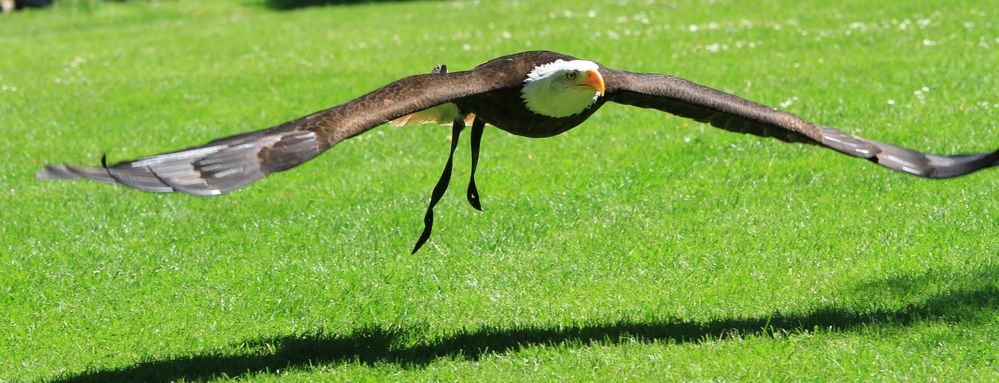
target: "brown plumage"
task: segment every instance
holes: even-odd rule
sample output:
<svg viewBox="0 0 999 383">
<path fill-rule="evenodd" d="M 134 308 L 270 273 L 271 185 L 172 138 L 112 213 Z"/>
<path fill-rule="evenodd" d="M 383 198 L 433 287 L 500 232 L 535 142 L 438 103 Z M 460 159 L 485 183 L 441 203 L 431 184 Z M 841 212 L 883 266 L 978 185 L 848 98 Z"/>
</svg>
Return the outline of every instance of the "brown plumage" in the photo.
<svg viewBox="0 0 999 383">
<path fill-rule="evenodd" d="M 273 172 L 285 170 L 305 162 L 343 140 L 390 121 L 442 104 L 453 103 L 459 109 L 461 121 L 472 113 L 483 121 L 513 134 L 531 137 L 553 136 L 579 125 L 608 101 L 660 110 L 713 125 L 726 130 L 824 146 L 845 154 L 870 160 L 884 167 L 927 178 L 953 177 L 996 165 L 999 161 L 999 152 L 950 156 L 926 154 L 855 136 L 801 119 L 797 116 L 678 78 L 665 75 L 632 73 L 599 66 L 601 94 L 592 104 L 575 114 L 562 117 L 553 117 L 532 111 L 525 103 L 522 92 L 529 74 L 540 66 L 560 60 L 571 61 L 576 58 L 552 52 L 532 51 L 496 58 L 468 71 L 447 73 L 443 71 L 404 78 L 351 101 L 268 129 L 219 139 L 197 147 L 118 163 L 104 168 L 84 168 L 46 165 L 36 176 L 42 179 L 62 179 L 81 178 L 121 184 L 145 191 L 158 192 L 178 191 L 199 195 L 217 195 L 236 189 Z"/>
</svg>

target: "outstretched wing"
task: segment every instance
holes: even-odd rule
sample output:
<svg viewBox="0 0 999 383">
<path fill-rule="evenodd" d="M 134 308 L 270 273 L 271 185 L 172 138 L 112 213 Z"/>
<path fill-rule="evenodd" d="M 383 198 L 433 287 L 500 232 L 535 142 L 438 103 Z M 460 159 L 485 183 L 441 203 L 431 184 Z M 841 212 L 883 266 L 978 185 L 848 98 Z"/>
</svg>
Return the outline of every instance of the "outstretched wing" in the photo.
<svg viewBox="0 0 999 383">
<path fill-rule="evenodd" d="M 216 195 L 225 193 L 257 180 L 270 173 L 285 170 L 298 165 L 316 156 L 342 140 L 356 135 L 388 121 L 463 97 L 488 91 L 505 84 L 500 81 L 490 81 L 489 71 L 474 70 L 463 72 L 426 74 L 404 78 L 347 103 L 267 129 L 218 139 L 203 145 L 118 163 L 98 168 L 83 168 L 66 165 L 48 165 L 35 176 L 40 179 L 74 179 L 79 178 L 111 183 L 120 183 L 140 190 L 152 192 L 181 192 L 198 195 Z"/>
<path fill-rule="evenodd" d="M 999 165 L 999 152 L 963 155 L 938 155 L 922 153 L 885 143 L 851 135 L 832 128 L 811 123 L 789 113 L 759 104 L 713 89 L 678 78 L 664 75 L 634 73 L 601 68 L 606 85 L 606 98 L 611 101 L 646 108 L 652 108 L 689 118 L 731 131 L 775 138 L 788 142 L 801 142 L 821 145 L 849 155 L 867 159 L 887 168 L 926 178 L 946 178 L 958 176 L 993 166 Z"/>
</svg>

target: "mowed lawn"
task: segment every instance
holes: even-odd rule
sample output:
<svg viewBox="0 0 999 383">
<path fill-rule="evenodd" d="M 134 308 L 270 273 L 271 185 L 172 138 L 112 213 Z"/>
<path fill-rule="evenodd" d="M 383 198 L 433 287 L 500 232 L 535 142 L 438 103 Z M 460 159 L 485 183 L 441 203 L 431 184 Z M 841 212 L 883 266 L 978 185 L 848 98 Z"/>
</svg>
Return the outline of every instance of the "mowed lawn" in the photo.
<svg viewBox="0 0 999 383">
<path fill-rule="evenodd" d="M 999 168 L 944 182 L 918 179 L 824 149 L 730 133 L 654 111 L 610 104 L 579 128 L 551 139 L 528 139 L 487 128 L 476 178 L 486 211 L 477 213 L 463 200 L 469 165 L 466 134 L 457 153 L 452 188 L 438 207 L 434 237 L 417 255 L 408 253 L 420 233 L 427 200 L 446 159 L 450 129 L 438 126 L 382 127 L 340 144 L 311 162 L 218 198 L 149 194 L 91 182 L 40 182 L 32 176 L 46 161 L 95 166 L 106 151 L 111 162 L 200 144 L 217 137 L 266 127 L 352 99 L 387 82 L 443 64 L 460 71 L 502 54 L 534 49 L 552 49 L 622 69 L 673 74 L 777 107 L 854 134 L 936 153 L 983 152 L 999 148 L 999 9 L 978 1 L 715 1 L 379 2 L 280 11 L 247 0 L 86 3 L 0 16 L 0 381 L 193 381 L 235 378 L 258 381 L 676 381 L 999 381 Z"/>
</svg>

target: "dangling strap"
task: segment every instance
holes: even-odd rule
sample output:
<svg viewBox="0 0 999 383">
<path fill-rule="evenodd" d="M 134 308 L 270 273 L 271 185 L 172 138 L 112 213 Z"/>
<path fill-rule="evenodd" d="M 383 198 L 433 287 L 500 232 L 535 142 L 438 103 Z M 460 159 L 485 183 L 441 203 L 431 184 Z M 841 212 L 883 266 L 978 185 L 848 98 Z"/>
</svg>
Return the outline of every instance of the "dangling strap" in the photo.
<svg viewBox="0 0 999 383">
<path fill-rule="evenodd" d="M 471 160 L 472 160 L 470 176 L 467 192 L 467 198 L 472 207 L 480 211 L 482 210 L 479 195 L 476 186 L 474 178 L 478 160 L 481 139 L 485 125 L 485 122 L 476 116 L 474 120 L 471 132 Z"/>
<path fill-rule="evenodd" d="M 452 131 L 450 153 L 446 164 L 441 176 L 436 185 L 432 193 L 431 200 L 424 219 L 425 227 L 423 232 L 412 250 L 412 254 L 415 254 L 425 243 L 429 238 L 431 234 L 433 223 L 433 209 L 440 200 L 446 191 L 451 177 L 453 162 L 453 155 L 458 143 L 459 135 L 464 126 L 464 122 L 463 118 L 458 118 L 453 122 Z"/>
</svg>

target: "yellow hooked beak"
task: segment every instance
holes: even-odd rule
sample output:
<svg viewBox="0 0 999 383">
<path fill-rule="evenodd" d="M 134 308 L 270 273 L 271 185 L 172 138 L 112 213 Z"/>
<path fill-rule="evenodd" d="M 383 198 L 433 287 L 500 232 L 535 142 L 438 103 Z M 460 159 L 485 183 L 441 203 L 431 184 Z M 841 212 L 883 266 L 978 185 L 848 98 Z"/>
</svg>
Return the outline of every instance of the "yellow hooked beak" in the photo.
<svg viewBox="0 0 999 383">
<path fill-rule="evenodd" d="M 588 70 L 586 74 L 586 80 L 585 84 L 591 87 L 595 90 L 599 92 L 600 96 L 604 96 L 605 92 L 605 84 L 603 78 L 597 70 Z"/>
</svg>

